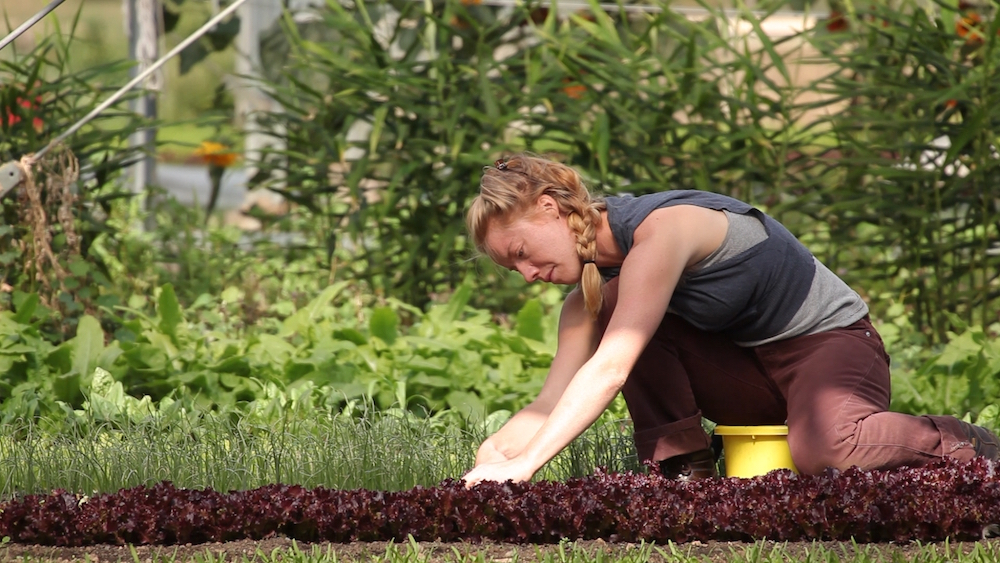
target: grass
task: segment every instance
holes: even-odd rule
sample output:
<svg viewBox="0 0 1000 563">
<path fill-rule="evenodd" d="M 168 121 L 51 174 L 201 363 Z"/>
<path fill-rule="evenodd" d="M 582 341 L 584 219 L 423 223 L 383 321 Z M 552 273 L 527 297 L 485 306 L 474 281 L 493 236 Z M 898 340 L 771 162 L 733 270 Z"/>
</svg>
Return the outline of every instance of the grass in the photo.
<svg viewBox="0 0 1000 563">
<path fill-rule="evenodd" d="M 64 561 L 69 560 L 173 563 L 178 562 L 211 563 L 330 563 L 354 561 L 394 563 L 434 563 L 443 562 L 466 563 L 492 562 L 515 563 L 643 563 L 648 562 L 705 563 L 897 563 L 908 562 L 933 563 L 986 563 L 1000 560 L 1000 544 L 993 541 L 984 542 L 897 545 L 800 543 L 794 544 L 759 541 L 754 543 L 680 544 L 616 544 L 599 541 L 567 541 L 552 545 L 473 544 L 451 544 L 435 542 L 417 542 L 409 538 L 398 542 L 341 544 L 302 544 L 281 537 L 263 541 L 205 546 L 99 546 L 73 549 L 32 547 L 10 544 L 0 547 L 0 558 L 5 561 Z"/>
<path fill-rule="evenodd" d="M 44 492 L 61 489 L 87 495 L 168 481 L 181 488 L 211 488 L 221 491 L 250 489 L 273 483 L 344 489 L 405 490 L 418 485 L 433 486 L 448 478 L 460 478 L 473 464 L 476 448 L 488 431 L 481 426 L 463 430 L 454 425 L 408 415 L 383 414 L 358 417 L 285 416 L 278 423 L 238 421 L 215 415 L 168 421 L 156 418 L 125 424 L 96 423 L 56 432 L 30 424 L 14 424 L 0 429 L 0 500 L 18 494 Z M 590 474 L 597 466 L 613 470 L 638 469 L 628 428 L 612 422 L 592 428 L 539 472 L 538 479 L 563 479 Z"/>
</svg>

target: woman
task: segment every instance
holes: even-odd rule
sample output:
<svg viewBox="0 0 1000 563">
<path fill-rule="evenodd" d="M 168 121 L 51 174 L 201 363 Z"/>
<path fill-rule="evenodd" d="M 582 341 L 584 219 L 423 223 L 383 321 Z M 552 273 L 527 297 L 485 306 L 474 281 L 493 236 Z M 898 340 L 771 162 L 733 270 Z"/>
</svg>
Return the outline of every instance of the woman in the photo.
<svg viewBox="0 0 1000 563">
<path fill-rule="evenodd" d="M 889 358 L 860 297 L 821 263 L 778 222 L 741 201 L 704 191 L 669 191 L 637 197 L 592 198 L 572 167 L 530 155 L 517 155 L 484 170 L 480 192 L 469 208 L 466 221 L 477 248 L 503 267 L 519 272 L 526 280 L 579 285 L 567 297 L 560 316 L 557 351 L 539 396 L 479 447 L 474 468 L 464 477 L 469 487 L 481 481 L 526 480 L 596 420 L 620 390 L 632 416 L 639 458 L 658 462 L 665 475 L 685 479 L 715 475 L 715 464 L 701 416 L 726 425 L 787 424 L 792 458 L 800 472 L 812 475 L 829 467 L 889 468 L 920 465 L 945 456 L 966 460 L 978 455 L 998 459 L 998 438 L 986 430 L 947 416 L 915 416 L 887 412 L 890 395 Z"/>
</svg>

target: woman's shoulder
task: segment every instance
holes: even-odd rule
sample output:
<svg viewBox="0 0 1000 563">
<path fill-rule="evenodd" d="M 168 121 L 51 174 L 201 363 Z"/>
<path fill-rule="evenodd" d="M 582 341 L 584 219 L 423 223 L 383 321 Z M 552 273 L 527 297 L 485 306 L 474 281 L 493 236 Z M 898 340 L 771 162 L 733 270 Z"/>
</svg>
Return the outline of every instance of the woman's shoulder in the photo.
<svg viewBox="0 0 1000 563">
<path fill-rule="evenodd" d="M 676 205 L 693 205 L 718 210 L 724 209 L 739 213 L 746 213 L 752 206 L 731 196 L 700 190 L 666 190 L 655 192 L 638 195 L 628 194 L 621 194 L 604 197 L 608 209 L 616 211 L 633 209 L 646 211 L 641 215 L 647 214 L 654 209 Z"/>
</svg>

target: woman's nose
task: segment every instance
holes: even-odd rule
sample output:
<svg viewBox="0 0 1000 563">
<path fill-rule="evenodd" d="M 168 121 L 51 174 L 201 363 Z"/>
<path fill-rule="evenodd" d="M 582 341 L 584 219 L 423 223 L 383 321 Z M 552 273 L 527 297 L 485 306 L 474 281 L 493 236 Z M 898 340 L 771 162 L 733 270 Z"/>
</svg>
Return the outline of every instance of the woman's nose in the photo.
<svg viewBox="0 0 1000 563">
<path fill-rule="evenodd" d="M 539 269 L 534 267 L 529 264 L 523 264 L 518 267 L 519 271 L 524 278 L 527 283 L 530 283 L 536 280 L 539 273 Z"/>
</svg>

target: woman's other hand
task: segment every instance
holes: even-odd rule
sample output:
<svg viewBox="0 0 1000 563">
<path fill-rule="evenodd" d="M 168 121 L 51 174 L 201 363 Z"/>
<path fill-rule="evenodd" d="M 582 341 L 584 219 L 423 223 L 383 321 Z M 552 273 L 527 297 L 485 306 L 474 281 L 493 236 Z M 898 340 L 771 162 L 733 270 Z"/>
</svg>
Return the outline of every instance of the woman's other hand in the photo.
<svg viewBox="0 0 1000 563">
<path fill-rule="evenodd" d="M 508 460 L 478 465 L 470 471 L 463 477 L 466 488 L 471 488 L 484 481 L 504 482 L 511 480 L 516 483 L 529 480 L 533 477 L 535 470 L 525 461 L 518 457 Z"/>
</svg>

